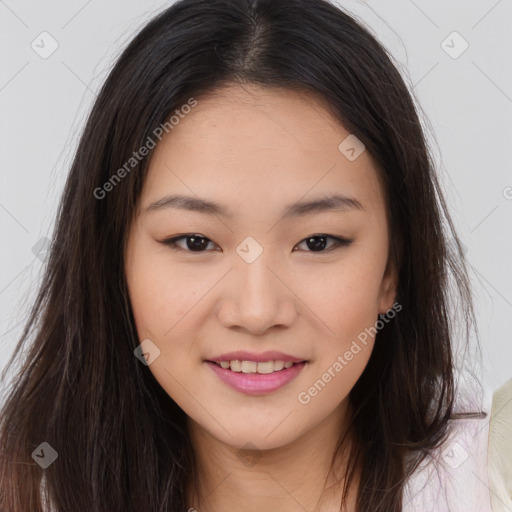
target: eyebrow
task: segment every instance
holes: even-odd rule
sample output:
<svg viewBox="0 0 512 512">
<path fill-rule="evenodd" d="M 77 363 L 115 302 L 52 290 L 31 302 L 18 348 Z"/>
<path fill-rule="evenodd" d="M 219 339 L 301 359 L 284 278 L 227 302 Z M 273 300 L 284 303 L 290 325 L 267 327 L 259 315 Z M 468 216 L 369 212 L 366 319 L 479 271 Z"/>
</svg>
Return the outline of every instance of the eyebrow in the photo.
<svg viewBox="0 0 512 512">
<path fill-rule="evenodd" d="M 360 201 L 353 197 L 340 194 L 335 194 L 308 201 L 300 201 L 289 205 L 284 209 L 283 218 L 300 217 L 312 214 L 333 211 L 345 212 L 351 210 L 357 210 L 366 211 Z M 145 208 L 145 212 L 159 211 L 170 208 L 174 208 L 189 211 L 197 212 L 209 215 L 218 215 L 227 218 L 233 218 L 236 216 L 226 208 L 217 203 L 196 197 L 178 194 L 173 195 L 168 195 L 152 203 Z"/>
</svg>

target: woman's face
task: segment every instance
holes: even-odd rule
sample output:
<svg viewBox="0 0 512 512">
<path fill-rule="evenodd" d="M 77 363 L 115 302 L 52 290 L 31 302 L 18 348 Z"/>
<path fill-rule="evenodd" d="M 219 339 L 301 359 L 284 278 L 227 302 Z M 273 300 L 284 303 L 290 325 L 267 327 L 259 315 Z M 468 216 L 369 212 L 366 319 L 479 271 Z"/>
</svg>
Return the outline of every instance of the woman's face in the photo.
<svg viewBox="0 0 512 512">
<path fill-rule="evenodd" d="M 204 98 L 181 119 L 155 148 L 140 200 L 140 211 L 130 230 L 125 250 L 126 276 L 138 335 L 146 353 L 150 353 L 149 369 L 168 394 L 201 429 L 222 442 L 241 449 L 249 443 L 263 450 L 282 446 L 315 429 L 346 406 L 348 394 L 365 368 L 373 347 L 376 316 L 392 307 L 395 296 L 395 276 L 388 268 L 388 226 L 384 194 L 369 154 L 348 138 L 349 134 L 314 98 L 289 91 L 233 86 Z M 164 240 L 183 236 L 172 246 Z M 169 200 L 170 196 L 185 196 L 190 199 Z M 350 240 L 349 244 L 338 244 L 335 238 Z M 338 200 L 324 201 L 338 195 Z"/>
</svg>

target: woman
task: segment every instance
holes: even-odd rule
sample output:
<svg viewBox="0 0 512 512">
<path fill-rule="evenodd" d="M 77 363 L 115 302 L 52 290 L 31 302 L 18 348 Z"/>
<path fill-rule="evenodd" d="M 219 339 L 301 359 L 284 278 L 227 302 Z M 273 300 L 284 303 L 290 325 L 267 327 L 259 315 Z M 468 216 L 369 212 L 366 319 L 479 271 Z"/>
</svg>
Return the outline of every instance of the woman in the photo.
<svg viewBox="0 0 512 512">
<path fill-rule="evenodd" d="M 2 414 L 0 484 L 6 511 L 108 511 L 244 510 L 399 511 L 414 503 L 406 491 L 420 467 L 453 440 L 452 419 L 481 410 L 455 411 L 454 306 L 457 302 L 467 338 L 475 320 L 464 259 L 439 186 L 410 93 L 381 45 L 346 13 L 324 0 L 180 0 L 153 19 L 130 43 L 110 73 L 89 117 L 65 187 L 45 278 L 20 344 L 34 332 L 32 347 Z"/>
</svg>

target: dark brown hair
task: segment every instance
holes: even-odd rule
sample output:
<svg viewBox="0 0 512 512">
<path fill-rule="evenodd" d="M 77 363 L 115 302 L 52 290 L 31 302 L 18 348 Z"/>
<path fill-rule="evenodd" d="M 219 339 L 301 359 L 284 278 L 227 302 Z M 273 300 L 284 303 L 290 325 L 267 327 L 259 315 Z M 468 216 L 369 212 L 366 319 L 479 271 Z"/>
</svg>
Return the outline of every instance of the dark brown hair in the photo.
<svg viewBox="0 0 512 512">
<path fill-rule="evenodd" d="M 356 440 L 349 467 L 362 467 L 357 503 L 357 511 L 400 512 L 404 484 L 418 463 L 446 438 L 454 405 L 453 314 L 455 303 L 467 330 L 476 322 L 464 258 L 439 186 L 413 99 L 388 53 L 367 29 L 338 7 L 324 0 L 180 0 L 152 19 L 127 46 L 109 74 L 90 113 L 65 185 L 43 281 L 15 354 L 32 338 L 17 379 L 13 382 L 0 420 L 0 486 L 4 510 L 11 512 L 42 512 L 41 483 L 56 512 L 186 511 L 186 483 L 194 480 L 195 463 L 184 414 L 132 352 L 139 345 L 125 280 L 123 254 L 128 229 L 135 214 L 150 155 L 143 158 L 101 199 L 97 193 L 178 107 L 226 85 L 247 84 L 290 89 L 319 97 L 337 120 L 364 143 L 376 163 L 386 190 L 392 239 L 390 257 L 398 270 L 397 301 L 403 308 L 378 334 L 371 359 L 349 396 L 354 412 L 350 425 Z M 58 460 L 45 470 L 34 464 L 30 454 L 45 440 L 58 452 Z"/>
</svg>

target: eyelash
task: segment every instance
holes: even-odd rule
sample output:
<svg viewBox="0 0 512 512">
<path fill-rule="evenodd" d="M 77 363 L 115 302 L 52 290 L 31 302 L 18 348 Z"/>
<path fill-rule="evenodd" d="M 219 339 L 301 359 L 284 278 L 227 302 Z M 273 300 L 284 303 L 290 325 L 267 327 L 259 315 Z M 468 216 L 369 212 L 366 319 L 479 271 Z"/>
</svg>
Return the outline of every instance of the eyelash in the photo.
<svg viewBox="0 0 512 512">
<path fill-rule="evenodd" d="M 306 241 L 312 238 L 327 238 L 335 241 L 335 244 L 328 249 L 320 251 L 313 251 L 309 250 L 304 252 L 317 253 L 326 253 L 336 249 L 349 246 L 354 240 L 323 234 L 315 234 L 307 237 L 299 242 L 297 246 Z M 205 239 L 212 243 L 215 243 L 204 236 L 197 233 L 188 233 L 183 235 L 178 236 L 163 240 L 161 243 L 176 251 L 181 251 L 191 253 L 202 253 L 207 252 L 206 250 L 200 251 L 193 251 L 186 249 L 184 249 L 177 245 L 177 241 L 191 237 L 195 237 Z"/>
</svg>

